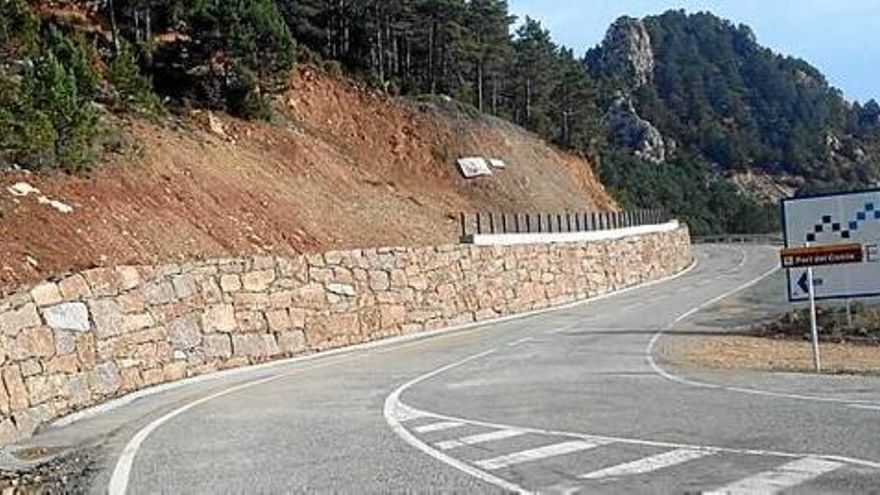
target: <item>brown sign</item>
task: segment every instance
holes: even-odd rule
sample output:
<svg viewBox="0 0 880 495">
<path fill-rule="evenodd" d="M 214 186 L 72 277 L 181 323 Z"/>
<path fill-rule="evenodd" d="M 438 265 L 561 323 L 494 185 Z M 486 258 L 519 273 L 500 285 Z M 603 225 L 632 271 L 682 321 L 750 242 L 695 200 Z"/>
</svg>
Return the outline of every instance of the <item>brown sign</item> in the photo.
<svg viewBox="0 0 880 495">
<path fill-rule="evenodd" d="M 863 245 L 855 244 L 844 244 L 824 246 L 789 248 L 781 250 L 781 259 L 783 268 L 792 268 L 827 265 L 854 263 L 862 262 L 864 258 Z"/>
</svg>

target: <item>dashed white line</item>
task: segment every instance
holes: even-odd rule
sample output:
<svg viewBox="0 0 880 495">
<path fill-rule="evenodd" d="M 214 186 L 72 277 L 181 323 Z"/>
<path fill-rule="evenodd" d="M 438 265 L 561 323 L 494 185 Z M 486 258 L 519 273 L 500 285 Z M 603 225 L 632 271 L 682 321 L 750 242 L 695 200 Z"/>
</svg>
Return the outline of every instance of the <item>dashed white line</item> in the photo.
<svg viewBox="0 0 880 495">
<path fill-rule="evenodd" d="M 665 468 L 674 466 L 714 454 L 715 452 L 708 450 L 678 449 L 672 451 L 659 454 L 634 461 L 613 466 L 579 476 L 582 479 L 596 480 L 606 478 L 619 477 L 650 473 Z"/>
<path fill-rule="evenodd" d="M 414 431 L 421 433 L 427 433 L 432 432 L 443 431 L 460 427 L 464 425 L 465 423 L 454 421 L 443 421 L 439 422 L 433 423 L 414 428 Z"/>
<path fill-rule="evenodd" d="M 485 433 L 472 435 L 455 440 L 448 440 L 439 442 L 434 445 L 441 450 L 449 450 L 467 445 L 474 445 L 494 441 L 511 438 L 525 434 L 525 431 L 516 429 L 503 429 Z"/>
<path fill-rule="evenodd" d="M 508 346 L 513 347 L 514 347 L 531 341 L 535 339 L 532 337 L 526 337 L 515 341 L 508 344 Z"/>
<path fill-rule="evenodd" d="M 876 411 L 880 411 L 880 406 L 871 405 L 865 404 L 850 404 L 848 407 L 856 409 L 867 410 Z"/>
<path fill-rule="evenodd" d="M 478 461 L 474 464 L 486 470 L 495 470 L 518 464 L 535 461 L 551 457 L 564 455 L 592 449 L 597 447 L 602 444 L 577 440 L 554 444 Z"/>
<path fill-rule="evenodd" d="M 815 458 L 804 458 L 783 465 L 773 470 L 763 472 L 743 479 L 712 491 L 706 493 L 706 495 L 731 495 L 760 493 L 769 494 L 777 493 L 785 489 L 794 487 L 842 467 L 843 463 Z"/>
</svg>

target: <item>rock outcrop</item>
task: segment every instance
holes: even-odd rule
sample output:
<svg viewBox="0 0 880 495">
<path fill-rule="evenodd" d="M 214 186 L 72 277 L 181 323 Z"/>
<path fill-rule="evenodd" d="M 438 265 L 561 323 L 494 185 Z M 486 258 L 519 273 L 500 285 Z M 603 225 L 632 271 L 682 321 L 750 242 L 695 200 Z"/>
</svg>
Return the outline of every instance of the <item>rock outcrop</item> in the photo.
<svg viewBox="0 0 880 495">
<path fill-rule="evenodd" d="M 646 85 L 652 81 L 655 64 L 650 35 L 642 20 L 626 17 L 621 17 L 614 22 L 609 29 L 601 45 L 588 53 L 587 60 L 588 68 L 595 74 L 608 78 L 621 80 L 631 87 L 637 88 Z"/>
<path fill-rule="evenodd" d="M 642 118 L 636 111 L 630 98 L 619 93 L 611 105 L 603 120 L 604 124 L 608 129 L 612 140 L 614 144 L 632 151 L 636 156 L 655 163 L 663 163 L 666 159 L 668 146 L 662 134 L 652 123 Z"/>
</svg>

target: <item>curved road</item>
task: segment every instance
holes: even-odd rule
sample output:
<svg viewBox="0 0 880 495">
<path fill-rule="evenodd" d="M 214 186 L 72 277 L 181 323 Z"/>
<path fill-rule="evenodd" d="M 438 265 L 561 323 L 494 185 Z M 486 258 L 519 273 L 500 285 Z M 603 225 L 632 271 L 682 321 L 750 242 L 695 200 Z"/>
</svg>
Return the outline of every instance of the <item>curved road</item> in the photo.
<svg viewBox="0 0 880 495">
<path fill-rule="evenodd" d="M 702 331 L 690 318 L 697 310 L 761 278 L 778 263 L 774 249 L 759 247 L 710 246 L 698 249 L 699 264 L 679 277 L 570 308 L 413 341 L 246 371 L 145 397 L 95 417 L 44 432 L 31 443 L 46 445 L 100 440 L 106 462 L 92 481 L 95 492 L 127 493 L 436 492 L 530 492 L 763 493 L 791 490 L 801 493 L 864 493 L 880 488 L 880 380 L 676 369 L 655 360 L 651 352 L 660 331 Z"/>
</svg>

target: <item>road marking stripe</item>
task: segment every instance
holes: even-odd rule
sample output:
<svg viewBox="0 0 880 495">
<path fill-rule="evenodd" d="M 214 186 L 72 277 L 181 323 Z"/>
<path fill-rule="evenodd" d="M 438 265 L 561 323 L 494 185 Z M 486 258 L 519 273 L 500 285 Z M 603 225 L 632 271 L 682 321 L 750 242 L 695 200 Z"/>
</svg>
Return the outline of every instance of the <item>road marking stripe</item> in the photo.
<svg viewBox="0 0 880 495">
<path fill-rule="evenodd" d="M 856 409 L 869 410 L 876 411 L 880 411 L 880 406 L 865 405 L 859 404 L 852 404 L 848 406 L 848 407 Z"/>
<path fill-rule="evenodd" d="M 617 465 L 582 475 L 578 478 L 593 480 L 610 477 L 618 477 L 648 473 L 714 454 L 715 452 L 708 450 L 678 449 L 630 462 Z"/>
<path fill-rule="evenodd" d="M 493 441 L 510 438 L 522 435 L 526 433 L 525 431 L 516 429 L 504 429 L 495 431 L 468 436 L 455 440 L 449 440 L 436 443 L 435 446 L 442 450 L 448 450 L 467 445 L 473 445 Z"/>
<path fill-rule="evenodd" d="M 496 470 L 509 466 L 577 452 L 592 449 L 597 447 L 602 444 L 576 440 L 546 446 L 497 457 L 475 462 L 478 467 L 488 470 Z"/>
<path fill-rule="evenodd" d="M 414 428 L 415 431 L 419 433 L 426 433 L 431 432 L 442 431 L 459 427 L 464 425 L 464 423 L 456 421 L 440 421 L 442 422 L 433 423 L 421 426 Z"/>
<path fill-rule="evenodd" d="M 821 475 L 835 470 L 843 466 L 842 463 L 821 459 L 808 457 L 785 464 L 775 469 L 751 476 L 715 490 L 708 492 L 709 495 L 724 494 L 730 495 L 753 493 L 772 494 L 804 483 Z"/>
</svg>

